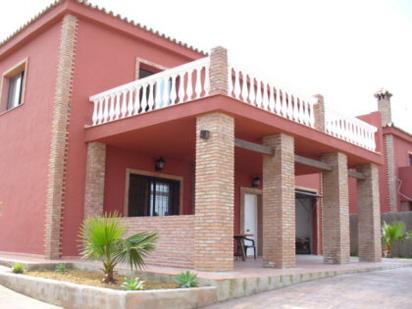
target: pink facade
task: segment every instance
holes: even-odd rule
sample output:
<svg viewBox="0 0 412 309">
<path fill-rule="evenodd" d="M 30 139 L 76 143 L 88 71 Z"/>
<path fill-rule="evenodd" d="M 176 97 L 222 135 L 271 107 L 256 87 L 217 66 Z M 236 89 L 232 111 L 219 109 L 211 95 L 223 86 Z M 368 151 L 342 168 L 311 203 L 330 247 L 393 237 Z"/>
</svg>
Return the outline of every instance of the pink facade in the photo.
<svg viewBox="0 0 412 309">
<path fill-rule="evenodd" d="M 67 256 L 76 255 L 78 246 L 77 239 L 77 230 L 83 219 L 83 209 L 84 201 L 86 149 L 84 141 L 84 127 L 90 124 L 92 107 L 89 102 L 88 97 L 92 94 L 114 86 L 135 80 L 136 70 L 136 59 L 141 58 L 165 67 L 172 67 L 194 59 L 200 55 L 188 52 L 181 54 L 177 51 L 171 52 L 161 44 L 148 43 L 140 38 L 132 37 L 119 29 L 96 24 L 95 20 L 81 19 L 79 25 L 74 83 L 73 88 L 73 101 L 69 131 L 69 141 L 70 145 L 68 155 L 66 194 L 66 205 L 77 205 L 65 208 L 63 222 L 63 242 L 62 255 Z M 123 28 L 133 28 L 103 13 L 87 10 L 84 14 L 91 14 L 90 18 L 94 18 L 103 23 L 107 22 L 118 24 Z M 124 193 L 121 193 L 121 200 L 116 200 L 117 206 L 108 200 L 106 205 L 108 210 L 122 208 Z M 109 160 L 111 160 L 111 153 L 109 150 Z M 143 167 L 148 165 L 140 163 Z M 121 181 L 124 181 L 124 174 Z M 117 192 L 115 186 L 113 190 Z"/>
<path fill-rule="evenodd" d="M 57 54 L 60 31 L 60 22 L 49 26 L 46 31 L 32 35 L 32 39 L 22 42 L 18 47 L 10 50 L 4 46 L 0 48 L 0 72 L 5 72 L 26 59 L 28 68 L 26 78 L 24 101 L 22 105 L 12 110 L 4 111 L 0 114 L 0 143 L 1 147 L 0 160 L 0 222 L 0 251 L 17 252 L 23 252 L 33 254 L 43 254 L 43 247 L 45 216 L 45 196 L 47 188 L 49 152 L 51 133 L 52 110 L 56 78 Z M 2 99 L 2 108 L 6 102 L 3 94 Z"/>
<path fill-rule="evenodd" d="M 0 164 L 1 177 L 0 182 L 0 251 L 44 255 L 45 213 L 51 133 L 52 129 L 51 124 L 55 92 L 62 14 L 70 11 L 79 13 L 79 27 L 76 50 L 75 75 L 73 85 L 73 103 L 71 109 L 65 196 L 62 224 L 62 254 L 66 256 L 77 255 L 78 245 L 77 240 L 78 228 L 83 218 L 85 164 L 86 150 L 84 140 L 84 127 L 90 123 L 91 109 L 88 96 L 109 87 L 130 81 L 135 78 L 136 57 L 143 58 L 165 67 L 171 67 L 200 57 L 200 54 L 142 30 L 97 10 L 82 6 L 73 1 L 64 1 L 52 8 L 0 47 L 0 70 L 2 74 L 17 64 L 26 59 L 28 64 L 25 85 L 24 104 L 12 110 L 4 111 L 0 114 L 0 142 L 2 150 Z M 2 111 L 6 102 L 2 97 Z"/>
<path fill-rule="evenodd" d="M 411 167 L 412 165 L 411 161 L 412 153 L 412 136 L 409 134 L 395 127 L 388 127 L 384 129 L 384 135 L 393 135 L 394 147 L 394 153 L 395 157 L 394 164 L 395 175 L 397 183 L 397 209 L 400 210 L 412 210 L 412 171 Z M 406 209 L 403 209 L 401 205 L 402 201 L 407 205 Z"/>
<path fill-rule="evenodd" d="M 378 164 L 380 172 L 381 211 L 388 210 L 382 151 L 383 147 L 380 113 L 372 113 L 358 118 L 378 128 L 374 138 L 376 149 L 367 149 L 312 127 L 278 116 L 225 95 L 215 94 L 186 103 L 148 112 L 135 117 L 131 117 L 96 126 L 92 126 L 93 106 L 88 98 L 93 94 L 136 80 L 136 60 L 141 59 L 162 69 L 172 68 L 205 57 L 202 53 L 179 44 L 73 0 L 60 2 L 9 41 L 0 46 L 0 72 L 4 72 L 22 60 L 27 59 L 24 105 L 0 114 L 0 175 L 0 240 L 0 251 L 44 255 L 48 174 L 58 57 L 62 19 L 66 13 L 77 17 L 77 26 L 70 114 L 67 126 L 67 140 L 60 235 L 60 256 L 78 256 L 78 229 L 84 218 L 88 143 L 95 142 L 106 144 L 103 207 L 106 212 L 116 211 L 126 216 L 124 209 L 127 197 L 126 172 L 132 170 L 154 173 L 154 161 L 161 156 L 166 160 L 162 173 L 182 179 L 180 215 L 193 215 L 196 211 L 194 200 L 195 191 L 196 117 L 216 111 L 229 115 L 235 119 L 235 137 L 261 144 L 263 137 L 282 132 L 293 136 L 296 154 L 318 161 L 326 153 L 341 152 L 347 156 L 349 169 L 353 169 L 362 164 Z M 234 158 L 234 233 L 241 233 L 242 188 L 250 188 L 253 177 L 262 178 L 262 154 L 236 148 Z M 297 162 L 295 166 L 296 188 L 312 192 L 318 196 L 322 196 L 320 168 Z M 412 150 L 410 137 L 395 139 L 397 175 L 403 179 L 406 186 L 412 183 L 408 170 L 397 169 L 409 164 L 407 152 Z M 316 254 L 320 249 L 321 222 L 320 211 L 315 211 L 313 224 Z M 350 213 L 356 212 L 356 180 L 350 179 Z M 192 226 L 194 222 L 193 216 L 186 216 L 181 220 Z M 317 210 L 321 205 L 321 197 L 316 203 Z M 165 225 L 165 233 L 170 232 L 170 226 Z M 153 219 L 150 224 L 154 224 L 162 219 Z M 132 226 L 138 230 L 138 224 L 132 222 Z"/>
</svg>

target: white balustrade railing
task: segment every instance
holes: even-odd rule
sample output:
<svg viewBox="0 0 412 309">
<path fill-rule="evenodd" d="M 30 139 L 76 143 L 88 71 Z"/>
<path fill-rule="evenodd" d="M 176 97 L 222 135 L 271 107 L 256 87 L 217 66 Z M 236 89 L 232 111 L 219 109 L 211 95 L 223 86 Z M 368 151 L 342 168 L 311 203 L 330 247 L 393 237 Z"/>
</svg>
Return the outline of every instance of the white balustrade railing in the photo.
<svg viewBox="0 0 412 309">
<path fill-rule="evenodd" d="M 315 127 L 315 120 L 313 106 L 314 105 L 308 101 L 298 97 L 248 73 L 232 66 L 229 66 L 228 77 L 229 85 L 228 95 L 251 105 L 304 125 L 311 127 Z"/>
<path fill-rule="evenodd" d="M 204 97 L 209 94 L 209 72 L 210 58 L 207 57 L 170 69 L 161 72 L 100 93 L 89 98 L 93 103 L 93 110 L 92 121 L 93 125 L 97 125 L 133 116 L 158 109 Z"/>
<path fill-rule="evenodd" d="M 90 97 L 93 107 L 92 124 L 97 125 L 141 114 L 162 108 L 198 99 L 209 95 L 210 81 L 209 74 L 210 58 L 206 57 L 201 59 L 125 84 Z M 228 95 L 250 105 L 309 127 L 314 128 L 315 124 L 314 106 L 311 102 L 281 89 L 253 75 L 229 65 L 228 76 Z M 325 112 L 325 130 L 328 134 L 372 151 L 376 150 L 375 135 L 377 128 L 357 118 L 341 116 L 328 109 Z"/>
<path fill-rule="evenodd" d="M 325 131 L 329 134 L 338 138 L 367 149 L 373 151 L 377 150 L 376 149 L 375 135 L 377 128 L 357 118 L 353 117 L 344 116 L 337 113 L 329 109 L 325 109 Z"/>
</svg>

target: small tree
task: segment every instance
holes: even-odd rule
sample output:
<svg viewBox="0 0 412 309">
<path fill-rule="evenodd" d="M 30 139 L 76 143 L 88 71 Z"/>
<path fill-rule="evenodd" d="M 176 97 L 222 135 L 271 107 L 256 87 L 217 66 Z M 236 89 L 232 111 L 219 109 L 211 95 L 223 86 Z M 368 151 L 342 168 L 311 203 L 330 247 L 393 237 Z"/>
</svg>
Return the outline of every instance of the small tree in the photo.
<svg viewBox="0 0 412 309">
<path fill-rule="evenodd" d="M 112 214 L 106 214 L 102 217 L 94 217 L 86 219 L 81 226 L 80 235 L 82 246 L 82 250 L 81 254 L 84 258 L 101 260 L 103 263 L 103 271 L 105 275 L 102 281 L 111 284 L 116 282 L 114 275 L 114 270 L 117 264 L 124 262 L 129 264 L 131 269 L 141 269 L 144 265 L 144 259 L 148 253 L 154 250 L 157 237 L 157 233 L 138 233 L 126 238 L 123 237 L 127 229 L 116 212 Z"/>
<path fill-rule="evenodd" d="M 405 228 L 405 224 L 403 222 L 399 222 L 389 223 L 384 222 L 382 228 L 382 237 L 384 249 L 386 252 L 385 256 L 392 257 L 393 257 L 393 253 L 392 251 L 393 245 L 395 241 L 402 241 L 407 239 L 411 237 L 412 236 L 412 232 L 411 231 L 407 232 Z"/>
</svg>

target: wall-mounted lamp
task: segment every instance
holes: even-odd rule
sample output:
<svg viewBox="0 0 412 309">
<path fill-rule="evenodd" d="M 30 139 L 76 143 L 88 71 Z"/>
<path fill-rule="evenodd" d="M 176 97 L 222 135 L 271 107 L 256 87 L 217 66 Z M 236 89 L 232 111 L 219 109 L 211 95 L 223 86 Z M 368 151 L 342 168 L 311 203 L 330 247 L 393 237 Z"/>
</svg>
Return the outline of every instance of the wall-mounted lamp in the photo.
<svg viewBox="0 0 412 309">
<path fill-rule="evenodd" d="M 161 171 L 164 167 L 165 166 L 165 162 L 163 158 L 161 157 L 155 161 L 155 170 L 157 171 Z"/>
<path fill-rule="evenodd" d="M 200 133 L 200 138 L 204 139 L 205 140 L 206 140 L 210 138 L 210 131 L 208 130 L 201 130 Z"/>
<path fill-rule="evenodd" d="M 261 183 L 261 181 L 260 177 L 255 177 L 252 179 L 252 183 L 251 184 L 253 188 L 257 188 L 260 187 Z"/>
</svg>

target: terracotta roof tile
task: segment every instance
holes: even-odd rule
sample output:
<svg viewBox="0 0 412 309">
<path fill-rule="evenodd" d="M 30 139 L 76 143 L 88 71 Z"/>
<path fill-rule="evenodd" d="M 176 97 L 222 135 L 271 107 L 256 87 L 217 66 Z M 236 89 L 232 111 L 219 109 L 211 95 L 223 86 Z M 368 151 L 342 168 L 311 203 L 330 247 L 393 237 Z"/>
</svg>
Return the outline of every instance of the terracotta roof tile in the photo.
<svg viewBox="0 0 412 309">
<path fill-rule="evenodd" d="M 178 40 L 158 31 L 127 18 L 113 12 L 113 11 L 105 9 L 105 8 L 91 3 L 85 0 L 74 0 L 78 3 L 95 10 L 99 11 L 123 21 L 136 27 L 151 33 L 157 36 L 167 40 L 175 44 L 204 55 L 207 55 L 207 52 L 194 47 L 193 46 Z M 48 12 L 63 2 L 68 0 L 56 0 L 39 13 L 34 16 L 27 22 L 2 41 L 0 41 L 0 48 L 2 47 L 11 40 L 18 34 L 33 23 L 39 19 Z"/>
</svg>

